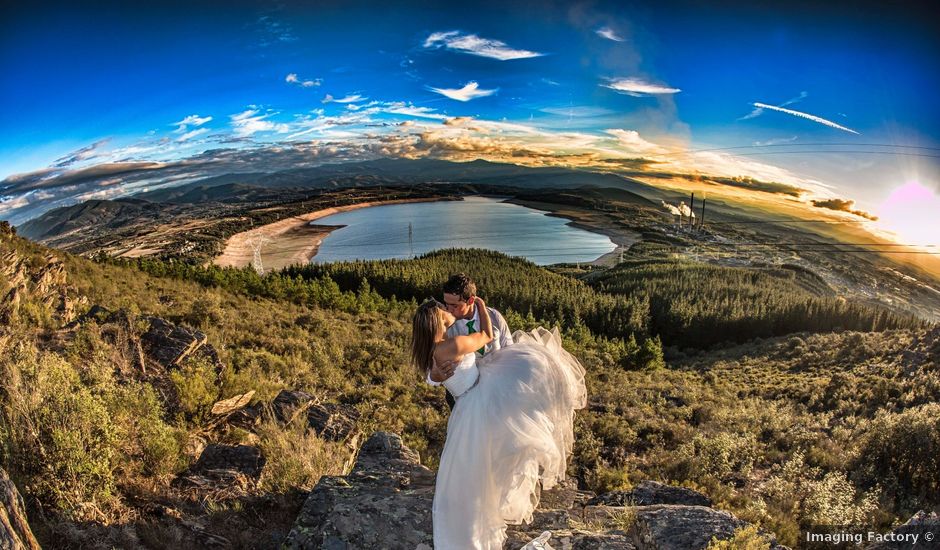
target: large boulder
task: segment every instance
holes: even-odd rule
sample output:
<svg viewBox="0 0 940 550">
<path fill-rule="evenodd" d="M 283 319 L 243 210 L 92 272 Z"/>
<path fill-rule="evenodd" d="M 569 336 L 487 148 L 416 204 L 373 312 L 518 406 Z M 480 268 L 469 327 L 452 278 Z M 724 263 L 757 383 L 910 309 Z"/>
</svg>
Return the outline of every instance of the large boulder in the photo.
<svg viewBox="0 0 940 550">
<path fill-rule="evenodd" d="M 261 475 L 266 461 L 259 448 L 243 445 L 233 445 L 213 444 L 206 447 L 197 461 L 189 470 L 197 474 L 207 474 L 219 470 L 229 470 L 257 480 Z"/>
<path fill-rule="evenodd" d="M 17 489 L 4 470 L 0 467 L 0 550 L 41 550 L 28 524 L 23 500 Z"/>
<path fill-rule="evenodd" d="M 143 316 L 139 319 L 148 322 L 149 328 L 140 338 L 148 358 L 157 363 L 164 368 L 172 368 L 180 366 L 186 358 L 201 356 L 208 361 L 218 369 L 222 368 L 217 352 L 207 341 L 207 336 L 200 331 L 176 325 L 158 317 L 148 316 Z"/>
<path fill-rule="evenodd" d="M 217 498 L 232 498 L 246 495 L 257 488 L 266 460 L 259 448 L 243 445 L 208 444 L 202 451 L 197 461 L 186 471 L 180 474 L 173 482 L 174 486 L 195 496 L 204 496 L 211 495 Z"/>
<path fill-rule="evenodd" d="M 630 530 L 638 547 L 651 550 L 682 550 L 705 549 L 713 537 L 720 539 L 728 539 L 733 537 L 735 530 L 747 526 L 746 522 L 738 519 L 731 513 L 701 506 L 669 505 L 637 506 L 634 524 Z"/>
<path fill-rule="evenodd" d="M 280 391 L 271 403 L 271 409 L 276 420 L 283 424 L 289 424 L 301 413 L 305 410 L 313 403 L 314 397 L 306 392 L 295 390 L 285 390 Z"/>
<path fill-rule="evenodd" d="M 431 550 L 433 543 L 432 535 L 431 510 L 434 488 L 435 473 L 420 464 L 418 454 L 403 444 L 399 436 L 385 432 L 377 432 L 369 438 L 360 450 L 356 463 L 348 476 L 327 476 L 322 478 L 310 494 L 284 544 L 285 549 L 330 549 L 381 548 L 389 550 Z"/>
<path fill-rule="evenodd" d="M 358 432 L 357 421 L 359 417 L 358 411 L 351 405 L 332 403 L 318 403 L 311 406 L 307 411 L 307 417 L 310 428 L 314 430 L 320 438 L 332 441 L 344 441 L 355 438 Z"/>
</svg>

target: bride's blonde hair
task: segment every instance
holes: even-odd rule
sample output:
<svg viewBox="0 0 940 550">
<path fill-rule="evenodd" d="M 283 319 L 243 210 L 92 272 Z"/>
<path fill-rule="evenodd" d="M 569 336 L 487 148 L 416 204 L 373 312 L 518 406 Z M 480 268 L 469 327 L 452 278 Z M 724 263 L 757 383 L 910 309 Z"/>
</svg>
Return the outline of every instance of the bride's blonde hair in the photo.
<svg viewBox="0 0 940 550">
<path fill-rule="evenodd" d="M 413 320 L 411 355 L 411 361 L 416 370 L 420 381 L 424 382 L 427 375 L 433 364 L 433 353 L 435 345 L 435 339 L 442 329 L 444 324 L 441 315 L 441 304 L 437 300 L 429 299 L 419 306 L 414 315 Z"/>
</svg>

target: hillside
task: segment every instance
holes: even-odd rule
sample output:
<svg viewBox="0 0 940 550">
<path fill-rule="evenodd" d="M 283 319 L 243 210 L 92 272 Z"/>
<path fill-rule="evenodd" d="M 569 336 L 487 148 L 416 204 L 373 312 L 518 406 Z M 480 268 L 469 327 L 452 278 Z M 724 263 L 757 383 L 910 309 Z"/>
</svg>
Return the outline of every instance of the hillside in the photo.
<svg viewBox="0 0 940 550">
<path fill-rule="evenodd" d="M 433 471 L 443 443 L 447 414 L 442 392 L 416 381 L 406 360 L 413 298 L 435 293 L 437 276 L 463 263 L 491 277 L 480 279 L 490 301 L 501 307 L 512 329 L 561 323 L 567 346 L 588 368 L 589 408 L 577 416 L 576 447 L 569 471 L 580 489 L 601 495 L 652 480 L 697 489 L 721 509 L 774 534 L 782 544 L 794 545 L 801 525 L 848 522 L 882 528 L 940 504 L 934 448 L 940 444 L 940 385 L 938 332 L 936 328 L 907 328 L 874 332 L 797 333 L 710 350 L 690 346 L 663 350 L 648 318 L 629 334 L 599 334 L 572 313 L 620 303 L 624 298 L 520 260 L 481 251 L 444 252 L 402 263 L 373 262 L 358 270 L 336 265 L 331 271 L 260 276 L 251 271 L 200 267 L 151 259 L 97 263 L 32 244 L 5 231 L 0 238 L 0 372 L 0 464 L 23 494 L 32 528 L 45 548 L 100 547 L 270 547 L 284 541 L 309 492 L 323 476 L 347 474 L 363 436 L 378 431 L 397 432 Z M 770 275 L 762 284 L 788 292 L 794 280 Z M 647 289 L 652 303 L 660 286 Z"/>
<path fill-rule="evenodd" d="M 50 211 L 43 215 L 17 227 L 19 233 L 33 240 L 52 239 L 69 235 L 77 231 L 90 228 L 116 228 L 146 220 L 155 221 L 164 213 L 160 205 L 134 198 L 111 200 L 90 200 L 73 206 L 61 207 Z"/>
</svg>

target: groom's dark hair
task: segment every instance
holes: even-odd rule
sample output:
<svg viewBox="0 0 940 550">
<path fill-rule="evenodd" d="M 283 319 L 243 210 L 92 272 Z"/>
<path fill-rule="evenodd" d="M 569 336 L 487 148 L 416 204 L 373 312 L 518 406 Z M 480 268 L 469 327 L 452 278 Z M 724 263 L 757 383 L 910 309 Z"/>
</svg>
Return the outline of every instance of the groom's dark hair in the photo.
<svg viewBox="0 0 940 550">
<path fill-rule="evenodd" d="M 470 277 L 463 273 L 457 273 L 450 277 L 443 287 L 443 292 L 460 296 L 465 302 L 473 296 L 477 295 L 477 288 L 474 282 Z"/>
</svg>

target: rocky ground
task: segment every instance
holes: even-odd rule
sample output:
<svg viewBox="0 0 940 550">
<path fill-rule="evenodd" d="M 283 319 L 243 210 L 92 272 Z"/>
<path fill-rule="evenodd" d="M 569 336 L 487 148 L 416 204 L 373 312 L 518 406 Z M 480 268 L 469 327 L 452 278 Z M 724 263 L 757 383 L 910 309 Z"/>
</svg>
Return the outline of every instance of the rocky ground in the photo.
<svg viewBox="0 0 940 550">
<path fill-rule="evenodd" d="M 730 539 L 749 525 L 730 513 L 712 508 L 710 498 L 691 490 L 650 481 L 639 482 L 631 491 L 620 491 L 599 495 L 579 490 L 571 480 L 543 493 L 531 525 L 509 526 L 505 549 L 606 550 L 694 550 L 707 548 L 714 539 Z M 399 435 L 377 431 L 364 444 L 349 475 L 324 477 L 311 492 L 284 544 L 289 550 L 375 548 L 410 550 L 430 550 L 433 545 L 431 514 L 435 473 L 421 464 L 417 454 L 402 443 Z M 940 526 L 940 519 L 933 515 L 920 514 L 895 532 L 899 533 Z M 757 530 L 764 540 L 759 546 L 745 546 L 739 541 L 733 548 L 763 548 L 782 550 L 772 534 Z M 905 546 L 875 545 L 870 548 L 906 548 Z"/>
<path fill-rule="evenodd" d="M 504 548 L 530 550 L 692 550 L 708 548 L 716 540 L 730 539 L 749 525 L 728 512 L 714 509 L 706 496 L 691 490 L 650 481 L 639 482 L 633 490 L 597 495 L 577 489 L 570 481 L 544 492 L 531 524 L 510 527 Z M 399 435 L 377 431 L 362 445 L 355 464 L 348 475 L 323 477 L 308 497 L 282 547 L 287 550 L 381 548 L 391 550 L 431 550 L 433 546 L 431 511 L 436 473 L 421 464 L 418 454 L 403 444 Z M 260 475 L 265 459 L 250 446 L 207 446 L 189 475 L 215 475 L 214 483 L 234 483 L 237 475 Z M 22 498 L 6 474 L 0 469 L 0 549 L 39 549 L 27 523 Z M 940 518 L 933 514 L 919 513 L 886 538 L 940 530 Z M 758 530 L 759 545 L 732 544 L 730 548 L 762 548 L 784 550 L 771 534 Z M 278 414 L 296 415 L 299 395 L 279 395 Z M 883 541 L 867 546 L 869 550 L 917 548 L 909 543 Z M 207 534 L 206 545 L 225 548 L 226 538 Z"/>
</svg>

